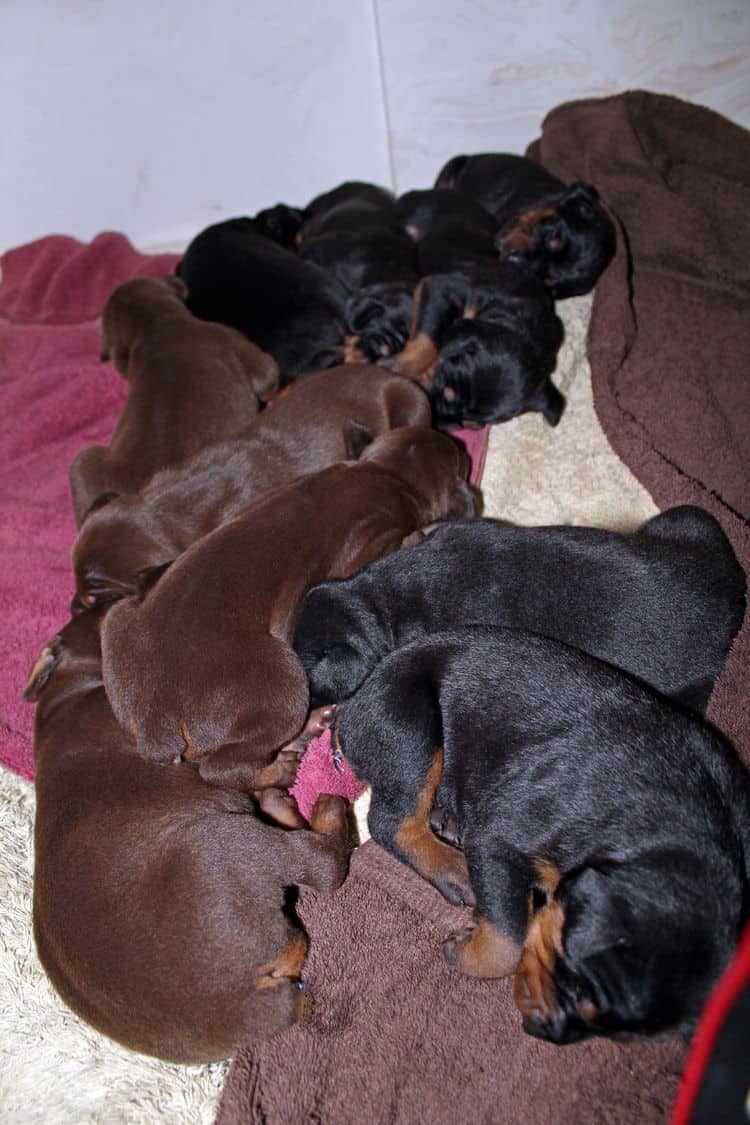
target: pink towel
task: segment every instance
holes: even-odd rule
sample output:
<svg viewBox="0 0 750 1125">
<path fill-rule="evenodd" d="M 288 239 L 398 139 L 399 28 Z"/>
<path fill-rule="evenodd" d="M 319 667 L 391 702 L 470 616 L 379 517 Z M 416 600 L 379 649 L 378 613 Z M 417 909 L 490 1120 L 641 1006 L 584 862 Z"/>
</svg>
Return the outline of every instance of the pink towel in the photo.
<svg viewBox="0 0 750 1125">
<path fill-rule="evenodd" d="M 68 488 L 68 465 L 80 447 L 95 442 L 107 443 L 126 392 L 125 384 L 110 365 L 100 364 L 100 313 L 113 288 L 133 276 L 158 276 L 173 272 L 176 255 L 142 255 L 119 233 L 102 233 L 87 245 L 65 236 L 51 236 L 9 251 L 2 256 L 0 292 L 0 623 L 3 661 L 0 673 L 0 761 L 26 777 L 33 777 L 32 737 L 34 708 L 20 699 L 28 671 L 39 648 L 65 623 L 73 591 L 69 554 L 76 534 Z"/>
<path fill-rule="evenodd" d="M 66 622 L 73 589 L 69 555 L 76 532 L 69 495 L 68 466 L 79 448 L 95 442 L 107 444 L 126 394 L 126 385 L 110 364 L 99 363 L 101 310 L 114 287 L 134 276 L 162 276 L 173 271 L 177 255 L 141 255 L 122 234 L 106 232 L 86 244 L 65 236 L 50 236 L 7 252 L 1 257 L 0 308 L 0 642 L 3 660 L 0 672 L 0 762 L 28 778 L 33 777 L 33 707 L 20 698 L 31 664 L 40 647 Z M 474 463 L 473 480 L 481 470 L 487 441 L 486 430 L 461 432 Z"/>
</svg>

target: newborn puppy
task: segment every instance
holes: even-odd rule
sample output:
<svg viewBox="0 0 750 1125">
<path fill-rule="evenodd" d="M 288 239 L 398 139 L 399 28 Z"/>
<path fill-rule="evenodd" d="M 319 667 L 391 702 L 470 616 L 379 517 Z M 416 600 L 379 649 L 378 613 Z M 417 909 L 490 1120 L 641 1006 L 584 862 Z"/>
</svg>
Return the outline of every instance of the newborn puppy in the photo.
<svg viewBox="0 0 750 1125">
<path fill-rule="evenodd" d="M 396 205 L 397 213 L 406 230 L 416 243 L 417 266 L 420 277 L 448 273 L 471 273 L 478 267 L 493 267 L 497 265 L 497 252 L 494 245 L 497 232 L 497 223 L 479 203 L 464 193 L 450 189 L 411 190 L 399 198 Z"/>
<path fill-rule="evenodd" d="M 35 725 L 36 799 L 33 925 L 40 960 L 62 1000 L 95 1028 L 130 1048 L 173 1062 L 200 1063 L 230 1057 L 236 1049 L 277 1033 L 297 1019 L 301 1011 L 300 980 L 308 939 L 286 902 L 289 888 L 300 882 L 329 893 L 343 881 L 347 864 L 346 814 L 339 798 L 321 797 L 314 811 L 311 831 L 286 832 L 259 819 L 248 796 L 206 785 L 189 763 L 164 770 L 133 755 L 131 741 L 115 721 L 103 690 L 97 614 L 87 613 L 73 619 L 40 653 L 30 673 L 24 697 L 38 700 Z"/>
<path fill-rule="evenodd" d="M 356 694 L 337 709 L 335 739 L 361 780 L 373 784 L 368 822 L 374 838 L 456 900 L 462 859 L 476 900 L 475 926 L 444 942 L 445 960 L 467 975 L 492 979 L 515 973 L 514 996 L 528 1032 L 560 1044 L 595 1035 L 686 1033 L 691 1030 L 712 988 L 731 957 L 747 912 L 750 836 L 750 780 L 734 753 L 712 729 L 611 667 L 550 639 L 519 631 L 487 628 L 434 634 L 388 654 Z M 435 797 L 457 819 L 464 855 L 433 836 L 428 813 Z"/>
<path fill-rule="evenodd" d="M 239 330 L 273 356 L 289 380 L 309 370 L 336 365 L 344 361 L 347 294 L 335 279 L 314 263 L 302 260 L 289 248 L 268 236 L 268 222 L 247 218 L 235 218 L 208 227 L 192 240 L 176 270 L 187 286 L 187 305 L 196 316 L 230 325 Z"/>
<path fill-rule="evenodd" d="M 453 440 L 428 428 L 405 427 L 377 437 L 356 462 L 342 462 L 277 490 L 189 548 L 144 596 L 119 600 L 108 612 L 102 627 L 105 688 L 119 723 L 133 734 L 139 754 L 153 761 L 169 763 L 184 753 L 197 760 L 204 779 L 235 787 L 257 790 L 291 784 L 286 761 L 271 762 L 278 751 L 301 731 L 309 709 L 306 674 L 290 646 L 299 607 L 307 589 L 327 577 L 342 577 L 399 546 L 433 521 L 471 515 L 476 509 L 475 495 L 467 484 L 468 456 Z"/>
<path fill-rule="evenodd" d="M 246 428 L 241 437 L 207 447 L 175 467 L 155 474 L 139 493 L 117 496 L 87 516 L 72 552 L 77 598 L 87 607 L 136 593 L 138 572 L 174 561 L 191 543 L 239 514 L 246 506 L 302 475 L 314 472 L 338 461 L 358 458 L 365 446 L 380 434 L 399 426 L 431 425 L 430 407 L 423 389 L 407 379 L 377 367 L 353 364 L 317 372 L 292 384 Z"/>
<path fill-rule="evenodd" d="M 566 401 L 551 380 L 564 332 L 546 288 L 521 265 L 503 263 L 463 274 L 437 274 L 424 279 L 417 290 L 412 335 L 404 350 L 385 363 L 393 370 L 417 380 L 427 387 L 436 427 L 445 428 L 499 423 L 526 412 L 540 412 L 552 427 L 558 423 Z"/>
<path fill-rule="evenodd" d="M 408 337 L 411 318 L 412 296 L 418 280 L 414 244 L 400 221 L 393 195 L 380 187 L 356 181 L 346 183 L 314 199 L 307 207 L 297 241 L 300 257 L 321 267 L 333 276 L 349 294 L 347 322 L 350 331 L 357 335 L 356 348 L 370 361 L 401 351 Z"/>
<path fill-rule="evenodd" d="M 496 244 L 500 257 L 525 261 L 547 285 L 552 296 L 557 299 L 589 292 L 614 255 L 616 240 L 614 224 L 600 203 L 596 189 L 592 185 L 576 182 L 568 186 L 537 163 L 527 158 L 509 154 L 481 154 L 453 157 L 438 174 L 436 188 L 454 188 L 474 198 L 494 217 L 499 227 Z"/>
<path fill-rule="evenodd" d="M 307 594 L 293 644 L 307 672 L 314 703 L 331 703 L 351 695 L 388 651 L 433 632 L 473 624 L 508 626 L 535 631 L 580 649 L 627 672 L 702 715 L 745 612 L 745 576 L 719 523 L 703 509 L 684 505 L 659 514 L 630 536 L 586 527 L 515 527 L 487 519 L 464 521 L 438 529 L 422 543 L 393 559 L 383 559 L 349 579 L 324 584 Z"/>
<path fill-rule="evenodd" d="M 176 278 L 142 279 L 127 281 L 114 291 L 104 308 L 102 327 L 102 360 L 110 359 L 128 383 L 128 393 L 108 448 L 97 445 L 81 450 L 70 467 L 70 483 L 77 526 L 98 497 L 111 491 L 136 492 L 155 472 L 192 454 L 209 443 L 234 435 L 257 415 L 259 399 L 268 400 L 277 389 L 279 372 L 275 361 L 239 333 L 219 324 L 206 324 L 190 314 L 182 298 L 184 287 Z"/>
</svg>

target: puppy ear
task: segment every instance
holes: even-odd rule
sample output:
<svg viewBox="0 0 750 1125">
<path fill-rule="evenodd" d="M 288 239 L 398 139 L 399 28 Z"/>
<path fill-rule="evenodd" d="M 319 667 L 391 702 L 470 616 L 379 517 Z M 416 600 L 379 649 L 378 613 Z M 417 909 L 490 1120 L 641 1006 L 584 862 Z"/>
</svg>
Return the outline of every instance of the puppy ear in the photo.
<svg viewBox="0 0 750 1125">
<path fill-rule="evenodd" d="M 167 562 L 159 565 L 145 568 L 135 574 L 133 581 L 139 598 L 142 602 L 148 593 L 159 580 L 163 574 L 172 564 L 173 560 Z"/>
<path fill-rule="evenodd" d="M 80 522 L 82 524 L 90 514 L 105 506 L 111 501 L 119 497 L 120 493 L 109 490 L 98 495 L 85 511 Z"/>
<path fill-rule="evenodd" d="M 184 301 L 187 297 L 188 293 L 187 285 L 181 277 L 176 275 L 167 275 L 161 279 L 165 286 L 173 290 L 177 296 Z"/>
<path fill-rule="evenodd" d="M 376 436 L 372 428 L 354 419 L 347 419 L 342 428 L 347 460 L 358 460 L 366 447 L 370 445 Z"/>
<path fill-rule="evenodd" d="M 62 637 L 58 634 L 41 649 L 30 670 L 23 693 L 23 699 L 27 702 L 36 701 L 41 691 L 52 675 L 62 656 L 63 648 Z"/>
<path fill-rule="evenodd" d="M 596 188 L 592 185 L 584 182 L 577 181 L 570 184 L 563 194 L 561 201 L 570 202 L 568 201 L 584 200 L 590 203 L 596 203 L 599 199 L 599 194 Z"/>
</svg>

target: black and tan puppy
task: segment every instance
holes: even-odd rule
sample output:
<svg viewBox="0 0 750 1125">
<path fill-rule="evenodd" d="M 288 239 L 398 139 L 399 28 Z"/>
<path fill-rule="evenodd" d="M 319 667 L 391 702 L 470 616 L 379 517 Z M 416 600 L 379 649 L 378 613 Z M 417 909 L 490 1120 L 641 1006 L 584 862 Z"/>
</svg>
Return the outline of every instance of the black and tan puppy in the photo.
<svg viewBox="0 0 750 1125">
<path fill-rule="evenodd" d="M 285 377 L 292 379 L 312 369 L 332 366 L 344 362 L 347 310 L 347 293 L 334 278 L 314 263 L 300 259 L 289 246 L 269 235 L 268 222 L 241 216 L 207 227 L 192 240 L 178 266 L 178 273 L 187 286 L 187 305 L 196 316 L 229 325 L 242 332 L 276 359 Z"/>
<path fill-rule="evenodd" d="M 248 505 L 306 473 L 314 472 L 338 461 L 357 459 L 365 447 L 378 435 L 401 426 L 431 425 L 430 407 L 424 391 L 413 382 L 381 368 L 352 364 L 315 373 L 291 384 L 247 428 L 241 437 L 209 446 L 177 466 L 157 473 L 139 493 L 115 496 L 87 516 L 72 551 L 77 598 L 88 607 L 136 593 L 138 572 L 174 561 L 191 543 L 239 514 Z"/>
<path fill-rule="evenodd" d="M 614 255 L 616 240 L 614 224 L 600 202 L 597 190 L 591 185 L 578 182 L 567 185 L 530 158 L 509 154 L 479 154 L 472 156 L 457 156 L 448 161 L 437 177 L 435 187 L 457 189 L 478 201 L 495 219 L 499 228 L 496 245 L 501 257 L 522 260 L 533 269 L 556 299 L 589 292 Z"/>
<path fill-rule="evenodd" d="M 498 258 L 495 242 L 497 224 L 480 203 L 462 192 L 444 188 L 411 191 L 400 196 L 396 204 L 397 214 L 406 231 L 415 242 L 417 266 L 420 278 L 432 275 L 457 272 L 466 274 L 476 269 L 496 266 Z"/>
<path fill-rule="evenodd" d="M 278 388 L 279 372 L 276 362 L 238 332 L 219 324 L 208 324 L 191 315 L 183 300 L 184 286 L 177 278 L 143 278 L 127 281 L 115 290 L 105 306 L 102 321 L 102 360 L 110 359 L 128 384 L 128 393 L 108 448 L 94 444 L 76 455 L 69 472 L 77 526 L 99 497 L 110 492 L 136 492 L 156 471 L 173 464 L 210 443 L 235 435 L 257 415 L 260 401 L 268 400 Z"/>
<path fill-rule="evenodd" d="M 203 778 L 236 787 L 257 790 L 289 784 L 285 763 L 272 762 L 278 751 L 302 730 L 308 711 L 308 679 L 290 644 L 300 605 L 307 589 L 328 577 L 344 576 L 392 550 L 434 521 L 474 514 L 477 498 L 466 482 L 469 465 L 467 454 L 448 437 L 426 427 L 403 427 L 375 438 L 357 462 L 342 462 L 275 491 L 187 549 L 144 596 L 120 600 L 107 612 L 102 629 L 105 687 L 117 719 L 135 737 L 135 749 L 149 760 L 170 763 L 183 752 L 197 760 Z"/>
<path fill-rule="evenodd" d="M 313 702 L 331 703 L 351 695 L 388 651 L 433 632 L 474 624 L 507 626 L 535 631 L 576 647 L 627 672 L 697 712 L 703 713 L 745 612 L 745 576 L 719 523 L 703 509 L 683 505 L 653 517 L 632 536 L 586 527 L 515 527 L 488 519 L 461 521 L 442 528 L 395 559 L 382 559 L 348 579 L 326 583 L 307 594 L 295 633 L 295 648 L 309 676 Z"/>
<path fill-rule="evenodd" d="M 515 973 L 514 996 L 528 1032 L 560 1044 L 595 1035 L 686 1033 L 692 1028 L 717 978 L 730 959 L 747 912 L 750 835 L 750 779 L 731 749 L 705 724 L 609 666 L 547 638 L 514 630 L 477 629 L 435 634 L 390 653 L 351 699 L 339 706 L 333 739 L 361 779 L 373 784 L 368 822 L 374 838 L 455 899 L 471 900 L 455 857 L 461 856 L 476 903 L 475 926 L 448 939 L 442 948 L 447 962 L 473 977 L 498 978 Z M 431 832 L 429 815 L 433 800 L 448 808 L 459 826 L 464 854 L 441 841 Z"/>
<path fill-rule="evenodd" d="M 300 257 L 321 267 L 333 276 L 349 294 L 347 326 L 357 340 L 357 349 L 370 361 L 399 352 L 406 343 L 411 322 L 412 296 L 418 280 L 415 247 L 400 220 L 393 194 L 375 185 L 351 180 L 317 197 L 307 206 L 297 241 Z"/>
<path fill-rule="evenodd" d="M 240 1047 L 283 1030 L 301 1014 L 300 980 L 308 939 L 286 902 L 289 887 L 302 882 L 329 893 L 343 881 L 348 861 L 344 807 L 339 798 L 319 797 L 309 831 L 285 831 L 259 820 L 249 796 L 207 785 L 188 763 L 166 771 L 133 755 L 130 738 L 114 720 L 102 683 L 97 613 L 77 616 L 42 650 L 31 671 L 25 698 L 38 701 L 35 725 L 36 798 L 33 922 L 39 958 L 62 999 L 91 1025 L 130 1048 L 174 1062 L 195 1063 L 227 1058 Z"/>
<path fill-rule="evenodd" d="M 500 423 L 527 412 L 540 412 L 550 425 L 557 425 L 566 401 L 549 377 L 556 367 L 558 351 L 563 339 L 563 327 L 554 310 L 553 302 L 542 284 L 521 265 L 502 263 L 485 269 L 426 277 L 416 291 L 412 335 L 403 351 L 386 362 L 391 369 L 417 380 L 427 388 L 437 428 L 446 428 Z"/>
</svg>

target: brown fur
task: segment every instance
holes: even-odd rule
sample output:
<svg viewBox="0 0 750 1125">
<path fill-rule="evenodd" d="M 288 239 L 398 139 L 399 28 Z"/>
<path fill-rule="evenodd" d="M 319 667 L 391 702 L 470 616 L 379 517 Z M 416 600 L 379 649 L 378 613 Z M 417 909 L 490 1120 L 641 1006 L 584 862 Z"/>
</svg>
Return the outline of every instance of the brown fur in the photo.
<svg viewBox="0 0 750 1125">
<path fill-rule="evenodd" d="M 285 887 L 302 882 L 328 893 L 342 882 L 347 864 L 346 816 L 338 798 L 320 798 L 320 830 L 285 831 L 260 821 L 248 796 L 206 784 L 188 763 L 165 770 L 133 755 L 130 740 L 115 721 L 103 689 L 96 613 L 87 613 L 74 618 L 43 651 L 32 670 L 25 696 L 38 701 L 35 732 L 37 810 L 35 827 L 34 932 L 41 962 L 62 999 L 91 1025 L 130 1048 L 175 1062 L 196 1063 L 230 1057 L 235 1049 L 284 1029 L 300 1015 L 301 994 L 297 984 L 308 941 L 296 920 L 285 908 Z M 331 802 L 338 802 L 338 814 L 332 817 Z"/>
<path fill-rule="evenodd" d="M 105 685 L 116 716 L 125 729 L 135 726 L 139 753 L 152 760 L 170 762 L 185 749 L 181 727 L 200 756 L 199 769 L 206 779 L 243 788 L 255 788 L 254 776 L 305 724 L 309 695 L 305 672 L 290 645 L 301 601 L 309 588 L 326 578 L 346 576 L 372 560 L 394 550 L 417 529 L 436 520 L 474 514 L 477 500 L 467 483 L 468 457 L 453 440 L 425 427 L 406 427 L 382 435 L 367 448 L 358 462 L 340 463 L 277 491 L 189 548 L 144 597 L 123 599 L 109 610 L 103 625 Z"/>
<path fill-rule="evenodd" d="M 119 496 L 87 516 L 73 551 L 77 596 L 88 605 L 136 593 L 135 575 L 141 570 L 171 562 L 195 541 L 274 489 L 338 461 L 357 458 L 370 440 L 395 427 L 431 424 L 431 410 L 425 393 L 411 381 L 373 366 L 349 365 L 314 373 L 291 384 L 255 419 L 240 437 L 211 445 L 175 467 L 158 472 L 137 494 Z"/>
<path fill-rule="evenodd" d="M 111 360 L 130 387 L 108 447 L 93 445 L 79 452 L 70 468 L 70 481 L 76 522 L 79 527 L 90 506 L 105 492 L 135 492 L 158 470 L 173 464 L 211 442 L 233 436 L 253 419 L 258 411 L 258 400 L 268 400 L 278 386 L 279 370 L 275 361 L 234 329 L 196 319 L 183 303 L 184 285 L 176 278 L 130 280 L 116 289 L 104 308 L 102 358 Z"/>
<path fill-rule="evenodd" d="M 443 750 L 437 750 L 414 812 L 403 820 L 395 836 L 397 846 L 418 873 L 441 889 L 448 883 L 467 906 L 474 903 L 466 858 L 463 852 L 439 839 L 432 830 L 430 819 L 433 803 L 443 773 Z"/>
</svg>

